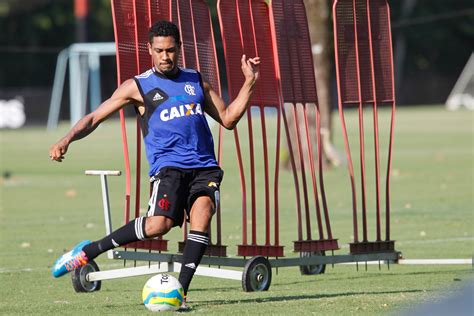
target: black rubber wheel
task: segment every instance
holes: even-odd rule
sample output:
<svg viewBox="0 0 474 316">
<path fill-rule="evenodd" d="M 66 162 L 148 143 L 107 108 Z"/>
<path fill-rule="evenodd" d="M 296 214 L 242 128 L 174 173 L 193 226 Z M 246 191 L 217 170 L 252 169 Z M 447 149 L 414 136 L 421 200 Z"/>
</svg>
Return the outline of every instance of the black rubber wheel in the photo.
<svg viewBox="0 0 474 316">
<path fill-rule="evenodd" d="M 318 265 L 314 265 L 300 266 L 300 271 L 302 275 L 310 275 L 325 274 L 326 264 L 320 264 Z M 319 251 L 317 252 L 302 252 L 300 253 L 300 257 L 304 257 L 321 256 L 325 256 L 325 252 L 323 251 Z"/>
<path fill-rule="evenodd" d="M 245 265 L 242 277 L 242 284 L 244 292 L 263 291 L 267 291 L 270 286 L 272 278 L 272 272 L 270 262 L 264 257 L 260 256 L 256 256 L 247 261 L 246 265 Z"/>
<path fill-rule="evenodd" d="M 98 265 L 92 260 L 87 263 L 87 264 L 80 268 L 75 270 L 71 274 L 72 284 L 75 291 L 79 293 L 99 291 L 101 288 L 101 281 L 95 281 L 91 282 L 87 281 L 86 277 L 88 273 L 100 271 Z"/>
</svg>

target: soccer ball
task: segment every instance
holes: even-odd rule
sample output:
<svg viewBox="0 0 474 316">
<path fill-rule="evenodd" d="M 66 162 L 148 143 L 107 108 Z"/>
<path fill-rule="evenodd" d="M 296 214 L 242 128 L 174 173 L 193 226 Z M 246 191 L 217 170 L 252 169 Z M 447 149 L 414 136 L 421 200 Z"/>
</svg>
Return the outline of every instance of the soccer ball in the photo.
<svg viewBox="0 0 474 316">
<path fill-rule="evenodd" d="M 175 310 L 179 309 L 184 299 L 184 291 L 181 284 L 175 277 L 167 274 L 158 274 L 149 279 L 143 287 L 142 296 L 143 302 L 146 308 L 151 311 L 160 311 Z"/>
</svg>

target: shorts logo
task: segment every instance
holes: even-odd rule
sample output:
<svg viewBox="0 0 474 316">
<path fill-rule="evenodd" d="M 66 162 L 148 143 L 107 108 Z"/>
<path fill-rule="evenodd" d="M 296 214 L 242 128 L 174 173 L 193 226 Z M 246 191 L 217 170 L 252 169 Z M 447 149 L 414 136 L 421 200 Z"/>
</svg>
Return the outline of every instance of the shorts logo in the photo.
<svg viewBox="0 0 474 316">
<path fill-rule="evenodd" d="M 187 83 L 184 88 L 185 92 L 189 95 L 195 95 L 195 87 L 188 83 Z"/>
<path fill-rule="evenodd" d="M 216 182 L 212 182 L 212 181 L 208 183 L 208 187 L 213 187 L 217 188 L 218 186 Z"/>
<path fill-rule="evenodd" d="M 162 210 L 167 211 L 169 210 L 170 204 L 170 203 L 166 195 L 164 195 L 164 197 L 159 200 L 158 205 Z"/>
</svg>

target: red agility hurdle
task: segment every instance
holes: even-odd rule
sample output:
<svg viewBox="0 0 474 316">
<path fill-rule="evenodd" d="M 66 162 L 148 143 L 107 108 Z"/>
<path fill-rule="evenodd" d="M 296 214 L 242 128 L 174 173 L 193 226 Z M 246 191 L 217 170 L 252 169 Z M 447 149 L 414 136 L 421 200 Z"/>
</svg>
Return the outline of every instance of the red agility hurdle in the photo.
<svg viewBox="0 0 474 316">
<path fill-rule="evenodd" d="M 226 65 L 230 100 L 236 97 L 243 82 L 240 61 L 242 55 L 253 56 L 265 56 L 265 62 L 260 67 L 260 78 L 256 85 L 251 106 L 247 111 L 249 152 L 250 182 L 251 226 L 250 230 L 251 242 L 248 241 L 247 200 L 247 184 L 243 162 L 238 128 L 234 128 L 234 136 L 236 145 L 242 192 L 242 244 L 238 246 L 238 256 L 254 256 L 258 255 L 278 257 L 283 257 L 283 248 L 279 243 L 279 217 L 278 194 L 280 133 L 280 99 L 280 89 L 277 77 L 269 16 L 269 6 L 263 1 L 226 1 L 218 1 L 218 12 L 221 29 Z M 265 242 L 262 246 L 257 240 L 257 208 L 255 158 L 255 150 L 252 108 L 257 108 L 259 112 L 262 131 L 262 141 L 264 170 L 265 228 Z M 277 112 L 276 151 L 274 155 L 275 164 L 273 188 L 271 191 L 268 146 L 266 126 L 265 108 L 274 108 Z M 274 226 L 273 245 L 270 236 L 271 225 L 270 220 L 271 208 L 273 204 Z"/>
<path fill-rule="evenodd" d="M 149 69 L 152 64 L 146 43 L 148 42 L 147 36 L 148 30 L 152 22 L 152 18 L 157 19 L 170 19 L 170 2 L 167 0 L 157 0 L 153 1 L 141 0 L 131 0 L 117 1 L 112 0 L 112 11 L 117 49 L 117 77 L 119 85 L 128 79 Z M 131 211 L 130 207 L 131 199 L 131 174 L 130 159 L 124 110 L 122 108 L 120 115 L 125 164 L 126 189 L 124 218 L 126 223 L 130 221 Z M 137 117 L 136 126 L 136 163 L 134 218 L 139 216 L 140 208 L 141 166 L 141 132 L 139 119 Z M 150 240 L 137 242 L 127 245 L 129 248 L 136 248 L 163 251 L 167 251 L 167 241 L 161 238 Z M 154 14 L 151 13 L 150 7 L 160 10 L 153 10 Z"/>
<path fill-rule="evenodd" d="M 260 79 L 256 85 L 251 107 L 247 112 L 249 155 L 249 169 L 245 171 L 239 130 L 235 129 L 234 134 L 242 191 L 242 244 L 237 245 L 237 254 L 245 258 L 226 258 L 226 246 L 221 245 L 221 211 L 217 210 L 214 239 L 196 272 L 200 275 L 241 280 L 245 291 L 265 291 L 270 287 L 272 268 L 300 266 L 302 274 L 315 274 L 325 272 L 321 268 L 327 264 L 384 260 L 397 261 L 400 254 L 394 251 L 394 242 L 390 240 L 389 180 L 392 152 L 393 132 L 393 117 L 395 110 L 389 15 L 386 1 L 341 0 L 334 3 L 334 22 L 340 115 L 342 122 L 352 188 L 354 229 L 354 240 L 347 255 L 325 255 L 325 251 L 338 250 L 338 245 L 331 228 L 323 176 L 319 111 L 309 34 L 303 1 L 265 0 L 220 0 L 217 7 L 224 47 L 229 98 L 235 98 L 243 80 L 240 69 L 241 55 L 266 57 L 260 68 Z M 148 29 L 152 22 L 161 19 L 171 20 L 179 26 L 183 41 L 180 65 L 201 70 L 219 94 L 221 87 L 214 37 L 209 9 L 205 0 L 112 0 L 114 27 L 117 46 L 118 84 L 151 67 L 151 60 L 146 47 Z M 355 182 L 343 109 L 350 104 L 359 105 L 361 157 L 364 158 L 362 109 L 364 105 L 372 107 L 374 115 L 376 166 L 376 225 L 377 236 L 375 241 L 368 240 L 365 200 L 365 173 L 362 171 L 363 204 L 362 215 L 363 239 L 359 241 L 357 215 Z M 179 270 L 182 258 L 180 254 L 165 253 L 169 242 L 159 238 L 127 245 L 132 251 L 115 249 L 108 254 L 111 259 L 149 261 L 148 266 L 101 271 L 96 266 L 88 265 L 82 273 L 85 277 L 75 281 L 86 293 L 100 289 L 101 280 Z M 279 203 L 278 198 L 280 133 L 282 118 L 291 153 L 291 162 L 296 194 L 297 235 L 293 250 L 300 253 L 300 257 L 284 258 L 284 251 L 279 239 Z M 381 240 L 378 133 L 377 110 L 378 105 L 392 105 L 392 115 L 386 188 L 386 239 Z M 138 119 L 136 125 L 135 192 L 134 211 L 131 210 L 132 183 L 129 148 L 125 123 L 125 113 L 120 112 L 124 150 L 126 185 L 124 218 L 126 222 L 140 214 L 141 133 Z M 268 110 L 276 113 L 275 153 L 270 153 L 267 136 Z M 256 159 L 263 160 L 263 212 L 258 208 Z M 111 227 L 107 188 L 103 185 L 104 212 L 108 234 Z M 253 119 L 260 115 L 261 139 L 256 139 Z M 205 268 L 205 264 L 223 267 L 244 267 L 243 272 L 225 269 Z M 88 174 L 100 174 L 103 181 L 107 175 L 118 175 L 120 172 L 99 171 Z M 222 162 L 221 129 L 218 144 L 218 162 Z M 312 219 L 316 218 L 318 239 L 313 237 Z M 304 131 L 298 128 L 298 112 L 302 112 Z M 256 157 L 257 141 L 261 143 L 263 157 Z M 257 217 L 263 213 L 265 225 L 258 225 Z M 290 139 L 290 130 L 296 131 L 297 139 Z M 317 129 L 313 133 L 309 127 L 313 121 Z M 309 148 L 308 153 L 303 153 L 303 143 Z M 365 170 L 365 160 L 361 159 L 361 170 Z M 289 116 L 294 116 L 294 124 L 289 123 Z M 314 199 L 314 213 L 309 204 Z M 275 170 L 270 170 L 271 161 L 275 164 Z M 250 181 L 250 198 L 246 195 Z M 186 241 L 178 243 L 180 250 Z M 317 149 L 317 157 L 313 152 L 314 145 Z"/>
<path fill-rule="evenodd" d="M 288 129 L 294 128 L 296 136 L 296 148 L 289 140 L 290 157 L 297 197 L 298 240 L 294 242 L 294 250 L 298 252 L 308 252 L 321 253 L 327 250 L 338 250 L 337 240 L 333 239 L 324 184 L 323 172 L 322 149 L 320 127 L 320 116 L 316 88 L 316 82 L 313 64 L 313 59 L 305 7 L 302 0 L 294 1 L 273 0 L 272 4 L 274 23 L 278 47 L 279 61 L 278 65 L 282 84 L 283 102 L 291 104 L 291 113 L 287 114 L 293 116 L 294 126 L 289 126 L 286 111 L 282 111 L 287 132 L 287 137 L 290 141 Z M 316 215 L 319 239 L 312 239 L 311 220 L 309 201 L 310 189 L 306 179 L 306 170 L 308 166 L 310 170 L 311 183 Z M 304 205 L 304 214 L 306 238 L 303 238 L 303 230 L 299 183 L 296 165 L 299 161 Z M 297 109 L 297 104 L 301 105 L 304 122 L 305 134 L 301 136 L 300 132 Z M 309 149 L 307 153 L 309 159 L 305 159 L 302 147 L 304 140 Z M 311 120 L 316 128 L 315 135 L 310 135 Z M 314 157 L 313 143 L 317 148 L 317 157 Z M 315 166 L 317 166 L 319 175 L 319 183 L 316 174 Z M 294 153 L 298 153 L 298 157 L 294 157 Z M 309 160 L 309 166 L 304 163 Z M 324 225 L 323 223 L 322 212 L 324 216 Z M 314 112 L 314 117 L 309 115 Z"/>
<path fill-rule="evenodd" d="M 386 251 L 394 251 L 394 242 L 390 238 L 390 174 L 392 159 L 392 153 L 395 109 L 395 102 L 392 49 L 389 6 L 385 0 L 335 0 L 333 7 L 335 52 L 339 101 L 339 111 L 342 124 L 352 190 L 353 218 L 354 241 L 350 246 L 351 253 L 362 253 Z M 364 107 L 372 108 L 373 113 L 375 165 L 376 205 L 376 240 L 371 242 L 368 238 L 366 198 L 366 179 L 364 133 Z M 388 105 L 392 108 L 386 179 L 386 208 L 385 213 L 386 229 L 385 241 L 381 238 L 380 181 L 380 164 L 379 141 L 378 106 Z M 359 241 L 356 185 L 351 153 L 345 121 L 344 110 L 346 106 L 357 106 L 359 115 L 359 142 L 361 178 L 362 224 L 362 241 Z"/>
<path fill-rule="evenodd" d="M 215 88 L 216 92 L 220 94 L 220 82 L 211 21 L 207 5 L 202 1 L 193 1 L 193 6 L 189 0 L 180 1 L 158 0 L 151 1 L 143 0 L 112 1 L 112 5 L 117 49 L 118 80 L 120 85 L 124 80 L 141 73 L 152 67 L 151 58 L 146 47 L 148 30 L 152 23 L 158 20 L 172 20 L 179 26 L 183 39 L 182 54 L 179 62 L 180 66 L 193 68 L 202 71 Z M 130 163 L 125 118 L 122 109 L 121 118 L 125 162 L 126 192 L 125 223 L 129 221 L 132 214 L 130 209 L 131 181 Z M 141 137 L 140 124 L 137 119 L 136 128 L 136 152 L 135 207 L 134 218 L 139 216 L 140 205 L 141 145 Z M 210 244 L 205 252 L 209 255 L 226 256 L 225 246 L 221 246 L 221 232 L 220 225 L 221 219 L 220 208 L 216 213 L 216 244 L 210 237 Z M 137 242 L 127 245 L 131 248 L 167 251 L 167 241 L 161 238 Z M 221 161 L 220 131 L 218 143 L 218 161 Z M 179 242 L 180 252 L 184 247 L 184 242 Z M 181 21 L 191 21 L 191 23 L 181 23 Z M 186 228 L 184 234 L 186 238 Z"/>
<path fill-rule="evenodd" d="M 221 95 L 221 85 L 215 45 L 214 36 L 209 9 L 204 0 L 178 0 L 173 2 L 176 8 L 172 10 L 174 19 L 180 30 L 183 44 L 182 46 L 181 65 L 186 68 L 196 69 L 204 74 L 213 87 L 217 94 Z M 209 244 L 206 250 L 206 255 L 221 256 L 226 256 L 226 246 L 222 245 L 221 218 L 221 203 L 219 203 L 216 213 L 215 228 L 215 238 L 212 238 L 213 234 L 212 226 L 209 229 Z M 220 165 L 222 161 L 222 126 L 220 126 L 218 138 L 217 159 Z M 184 249 L 185 242 L 179 242 L 179 253 Z M 186 238 L 186 223 L 185 221 L 184 237 Z"/>
</svg>

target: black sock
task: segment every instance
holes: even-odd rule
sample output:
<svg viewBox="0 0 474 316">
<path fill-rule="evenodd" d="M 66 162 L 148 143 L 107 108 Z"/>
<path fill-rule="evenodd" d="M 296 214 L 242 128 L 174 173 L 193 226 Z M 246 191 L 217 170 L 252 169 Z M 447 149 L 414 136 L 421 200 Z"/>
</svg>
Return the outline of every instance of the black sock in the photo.
<svg viewBox="0 0 474 316">
<path fill-rule="evenodd" d="M 203 232 L 195 231 L 191 230 L 188 235 L 183 253 L 183 260 L 179 277 L 179 281 L 183 287 L 184 292 L 186 296 L 189 286 L 189 285 L 198 266 L 209 242 L 208 234 Z"/>
<path fill-rule="evenodd" d="M 85 246 L 83 249 L 88 259 L 91 260 L 95 258 L 101 254 L 111 249 L 133 242 L 146 239 L 147 237 L 145 234 L 145 227 L 146 217 L 138 217 L 121 227 L 102 239 Z"/>
</svg>

